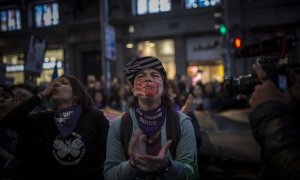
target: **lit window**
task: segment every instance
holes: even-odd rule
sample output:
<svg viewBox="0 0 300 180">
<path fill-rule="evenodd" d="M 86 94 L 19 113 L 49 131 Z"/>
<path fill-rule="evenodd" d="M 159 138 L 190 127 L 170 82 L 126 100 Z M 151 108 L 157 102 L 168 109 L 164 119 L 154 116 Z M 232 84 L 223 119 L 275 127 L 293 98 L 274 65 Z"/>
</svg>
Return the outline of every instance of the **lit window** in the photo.
<svg viewBox="0 0 300 180">
<path fill-rule="evenodd" d="M 1 31 L 3 32 L 7 31 L 11 31 L 20 30 L 21 28 L 21 19 L 20 10 L 16 9 L 7 9 L 3 10 L 0 10 L 1 26 Z"/>
<path fill-rule="evenodd" d="M 136 0 L 137 8 L 137 15 L 150 14 L 155 13 L 166 12 L 171 10 L 171 0 Z"/>
<path fill-rule="evenodd" d="M 35 27 L 39 28 L 44 27 L 54 26 L 59 24 L 59 8 L 58 3 L 47 3 L 45 4 L 38 4 L 34 6 L 34 17 Z"/>
<path fill-rule="evenodd" d="M 185 0 L 185 7 L 188 9 L 198 8 L 205 7 L 214 6 L 222 2 L 220 1 L 222 0 Z"/>
</svg>

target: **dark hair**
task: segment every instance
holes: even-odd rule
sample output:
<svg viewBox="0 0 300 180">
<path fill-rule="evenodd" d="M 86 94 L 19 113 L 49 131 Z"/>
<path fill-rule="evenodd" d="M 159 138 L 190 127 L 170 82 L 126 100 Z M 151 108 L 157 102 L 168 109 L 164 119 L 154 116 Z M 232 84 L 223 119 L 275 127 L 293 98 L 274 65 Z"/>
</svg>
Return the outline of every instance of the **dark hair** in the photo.
<svg viewBox="0 0 300 180">
<path fill-rule="evenodd" d="M 81 104 L 84 109 L 90 109 L 94 107 L 94 102 L 91 97 L 87 91 L 86 87 L 84 85 L 80 80 L 73 76 L 69 75 L 62 75 L 61 78 L 65 78 L 69 80 L 73 91 L 73 96 L 77 104 Z"/>
<path fill-rule="evenodd" d="M 163 85 L 164 89 L 161 97 L 162 104 L 165 105 L 170 108 L 172 107 L 172 101 L 170 97 L 169 90 L 168 92 L 169 87 L 166 75 L 163 73 L 162 73 L 159 71 L 161 75 L 163 81 Z M 130 100 L 129 101 L 128 105 L 130 106 L 128 107 L 134 107 L 136 106 L 138 102 L 138 98 L 136 96 L 132 96 L 134 97 Z M 133 81 L 134 83 L 134 79 L 135 79 L 134 77 Z"/>
<path fill-rule="evenodd" d="M 172 93 L 176 94 L 176 96 L 173 100 L 173 103 L 177 103 L 180 107 L 181 106 L 180 97 L 180 91 L 178 86 L 175 81 L 176 80 L 169 80 L 167 81 L 169 86 L 169 88 L 174 92 Z"/>
</svg>

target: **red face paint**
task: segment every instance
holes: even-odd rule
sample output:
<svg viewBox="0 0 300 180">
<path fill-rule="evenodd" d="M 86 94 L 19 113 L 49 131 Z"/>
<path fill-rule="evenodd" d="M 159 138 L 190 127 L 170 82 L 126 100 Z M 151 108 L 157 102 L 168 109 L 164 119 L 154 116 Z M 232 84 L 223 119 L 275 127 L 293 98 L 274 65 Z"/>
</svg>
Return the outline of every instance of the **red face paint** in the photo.
<svg viewBox="0 0 300 180">
<path fill-rule="evenodd" d="M 137 96 L 141 96 L 152 97 L 158 94 L 159 90 L 159 87 L 160 83 L 158 82 L 143 82 L 142 79 L 137 79 L 137 81 L 135 83 L 135 89 Z"/>
<path fill-rule="evenodd" d="M 158 94 L 158 92 L 159 88 L 158 83 L 154 82 L 147 82 L 144 89 L 145 95 L 145 96 L 150 97 L 152 97 Z"/>
<path fill-rule="evenodd" d="M 143 91 L 142 85 L 141 81 L 142 83 L 141 79 L 138 79 L 135 83 L 135 85 L 134 85 L 137 96 L 145 96 L 144 92 Z"/>
</svg>

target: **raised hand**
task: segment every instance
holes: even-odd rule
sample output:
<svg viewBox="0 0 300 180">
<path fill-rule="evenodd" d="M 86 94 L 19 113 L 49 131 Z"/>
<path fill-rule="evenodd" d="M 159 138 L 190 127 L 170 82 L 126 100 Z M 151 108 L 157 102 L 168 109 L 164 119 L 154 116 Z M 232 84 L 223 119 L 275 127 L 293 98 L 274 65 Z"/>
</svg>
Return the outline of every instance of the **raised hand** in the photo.
<svg viewBox="0 0 300 180">
<path fill-rule="evenodd" d="M 48 84 L 47 88 L 45 88 L 42 92 L 43 96 L 48 97 L 46 98 L 50 97 L 52 92 L 53 88 L 58 80 L 60 78 L 57 78 L 53 80 Z"/>
<path fill-rule="evenodd" d="M 257 85 L 255 88 L 254 92 L 252 94 L 249 102 L 252 108 L 254 108 L 263 103 L 269 101 L 277 101 L 288 104 L 289 100 L 290 100 L 285 93 L 280 92 L 280 91 L 276 86 L 272 80 L 268 79 L 266 72 L 260 67 L 256 65 L 253 65 L 253 69 L 262 83 L 261 85 Z"/>
<path fill-rule="evenodd" d="M 185 103 L 181 109 L 182 112 L 186 114 L 189 112 L 193 102 L 193 98 L 192 94 L 189 94 L 187 99 L 186 99 Z"/>
<path fill-rule="evenodd" d="M 164 145 L 160 151 L 157 156 L 144 155 L 139 158 L 140 159 L 142 163 L 136 165 L 137 167 L 143 171 L 148 172 L 161 172 L 168 164 L 167 152 L 172 142 L 171 140 L 168 140 L 166 144 Z"/>
<path fill-rule="evenodd" d="M 145 143 L 146 139 L 146 135 L 138 128 L 135 132 L 129 143 L 128 151 L 129 157 L 129 163 L 133 166 L 138 166 L 139 163 L 144 163 L 138 158 L 144 155 L 146 155 L 146 147 Z"/>
</svg>

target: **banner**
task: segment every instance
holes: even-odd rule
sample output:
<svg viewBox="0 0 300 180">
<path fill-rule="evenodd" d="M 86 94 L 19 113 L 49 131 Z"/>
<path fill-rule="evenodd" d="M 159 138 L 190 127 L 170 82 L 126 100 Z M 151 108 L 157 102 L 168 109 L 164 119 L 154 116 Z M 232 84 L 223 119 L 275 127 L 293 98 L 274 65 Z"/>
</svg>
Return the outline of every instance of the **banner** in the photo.
<svg viewBox="0 0 300 180">
<path fill-rule="evenodd" d="M 31 36 L 26 60 L 24 70 L 34 76 L 40 76 L 41 72 L 42 72 L 44 59 L 46 47 L 46 40 L 32 36 Z"/>
<path fill-rule="evenodd" d="M 116 58 L 116 36 L 114 27 L 109 25 L 105 25 L 105 57 L 110 60 L 116 60 L 117 56 Z"/>
</svg>

